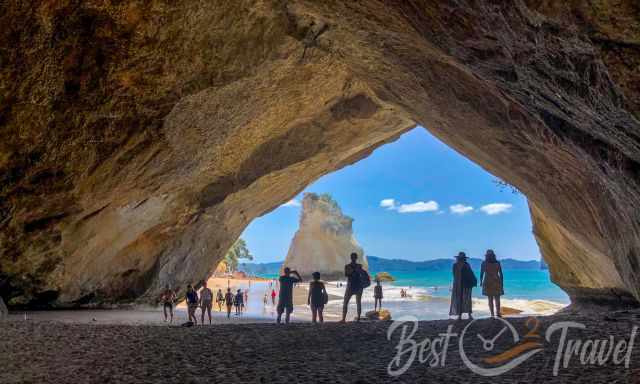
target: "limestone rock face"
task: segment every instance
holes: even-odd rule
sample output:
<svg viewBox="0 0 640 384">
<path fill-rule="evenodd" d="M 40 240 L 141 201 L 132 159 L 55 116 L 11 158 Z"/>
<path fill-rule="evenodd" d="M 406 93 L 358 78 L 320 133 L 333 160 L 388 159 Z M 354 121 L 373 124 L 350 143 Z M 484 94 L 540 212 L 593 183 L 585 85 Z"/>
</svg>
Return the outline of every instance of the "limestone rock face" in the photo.
<svg viewBox="0 0 640 384">
<path fill-rule="evenodd" d="M 535 234 L 553 278 L 574 300 L 619 303 L 640 300 L 640 14 L 636 0 L 567 1 L 521 0 L 512 1 L 420 0 L 388 2 L 375 0 L 347 1 L 278 0 L 113 2 L 75 0 L 48 2 L 3 2 L 0 8 L 0 274 L 7 284 L 2 291 L 9 304 L 73 305 L 155 299 L 165 284 L 182 287 L 205 278 L 250 221 L 285 202 L 318 177 L 352 163 L 419 124 L 458 151 L 523 192 L 530 202 Z"/>
<path fill-rule="evenodd" d="M 293 238 L 283 266 L 296 270 L 305 278 L 309 278 L 313 272 L 320 271 L 322 280 L 344 279 L 344 266 L 350 262 L 350 255 L 353 251 L 358 254 L 358 262 L 362 264 L 364 268 L 368 269 L 366 257 L 363 250 L 357 242 L 354 236 L 352 226 L 353 219 L 343 214 L 337 203 L 326 195 L 319 195 L 312 193 L 306 193 L 302 201 L 302 208 L 299 227 Z"/>
</svg>

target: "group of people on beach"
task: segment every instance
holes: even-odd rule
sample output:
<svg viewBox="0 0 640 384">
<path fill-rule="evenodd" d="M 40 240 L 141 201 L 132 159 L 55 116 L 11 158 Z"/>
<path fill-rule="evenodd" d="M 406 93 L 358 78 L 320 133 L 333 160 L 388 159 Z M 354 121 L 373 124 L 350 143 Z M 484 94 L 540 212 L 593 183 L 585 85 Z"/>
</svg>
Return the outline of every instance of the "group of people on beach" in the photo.
<svg viewBox="0 0 640 384">
<path fill-rule="evenodd" d="M 453 281 L 451 292 L 450 316 L 457 316 L 459 321 L 465 313 L 472 319 L 472 290 L 479 284 L 464 252 L 459 252 L 452 269 Z M 489 249 L 485 254 L 485 260 L 481 263 L 480 280 L 483 295 L 487 296 L 491 315 L 501 317 L 500 296 L 504 294 L 502 269 L 493 250 Z M 345 266 L 344 271 L 347 283 L 344 295 L 341 321 L 345 323 L 351 298 L 355 295 L 357 316 L 356 321 L 361 320 L 363 290 L 371 285 L 371 277 L 358 261 L 358 256 L 355 252 L 350 255 L 351 262 Z M 271 291 L 270 295 L 273 305 L 277 304 L 275 299 L 278 295 L 277 309 L 277 323 L 280 324 L 285 314 L 284 322 L 288 324 L 294 308 L 293 291 L 295 285 L 303 281 L 298 271 L 285 267 L 279 279 L 279 293 L 277 293 L 270 283 Z M 210 324 L 214 294 L 204 281 L 199 295 L 192 285 L 187 286 L 186 300 L 189 321 L 197 325 L 196 308 L 201 308 L 200 320 L 203 325 L 206 313 Z M 307 303 L 311 309 L 313 323 L 324 323 L 323 310 L 329 299 L 325 284 L 320 280 L 321 276 L 320 272 L 314 272 L 308 290 Z M 229 319 L 234 306 L 236 315 L 241 315 L 248 300 L 248 290 L 237 289 L 235 294 L 228 287 L 225 294 L 219 288 L 215 298 L 219 311 L 225 305 Z M 165 321 L 173 322 L 173 307 L 176 300 L 176 293 L 167 286 L 161 297 Z M 374 311 L 382 309 L 383 292 L 381 284 L 378 280 L 374 290 Z M 401 297 L 408 297 L 407 291 L 401 289 Z M 265 306 L 267 303 L 267 291 L 263 299 Z"/>
<path fill-rule="evenodd" d="M 188 322 L 194 324 L 198 323 L 196 315 L 197 308 L 201 308 L 201 313 L 200 321 L 203 325 L 206 313 L 210 324 L 212 323 L 212 317 L 211 312 L 213 305 L 213 292 L 207 286 L 207 282 L 203 280 L 200 295 L 191 284 L 187 285 L 186 300 L 188 316 Z M 227 313 L 227 318 L 230 318 L 232 310 L 235 306 L 235 315 L 241 315 L 245 309 L 245 305 L 248 301 L 248 290 L 243 291 L 239 288 L 234 295 L 231 288 L 227 288 L 227 292 L 223 294 L 222 289 L 218 289 L 215 299 L 219 312 L 225 305 Z M 161 301 L 163 304 L 164 322 L 173 322 L 173 310 L 177 297 L 176 293 L 167 285 L 161 295 Z"/>
<path fill-rule="evenodd" d="M 357 253 L 350 254 L 351 262 L 345 266 L 345 276 L 347 279 L 347 284 L 344 295 L 342 317 L 341 322 L 345 322 L 348 310 L 349 303 L 352 297 L 356 297 L 357 316 L 356 321 L 360 321 L 362 307 L 361 302 L 363 290 L 371 284 L 369 273 L 357 261 L 358 257 Z M 301 282 L 302 278 L 297 271 L 284 267 L 283 274 L 279 279 L 280 287 L 277 310 L 277 323 L 280 324 L 282 320 L 282 315 L 285 314 L 285 323 L 289 323 L 291 314 L 293 311 L 293 288 L 294 284 Z M 309 283 L 307 302 L 311 309 L 313 323 L 319 322 L 324 323 L 323 313 L 324 307 L 328 303 L 329 296 L 326 290 L 324 283 L 320 281 L 321 275 L 318 271 L 312 273 L 313 280 Z M 375 304 L 376 309 L 382 304 L 382 287 L 379 281 L 374 290 Z"/>
</svg>

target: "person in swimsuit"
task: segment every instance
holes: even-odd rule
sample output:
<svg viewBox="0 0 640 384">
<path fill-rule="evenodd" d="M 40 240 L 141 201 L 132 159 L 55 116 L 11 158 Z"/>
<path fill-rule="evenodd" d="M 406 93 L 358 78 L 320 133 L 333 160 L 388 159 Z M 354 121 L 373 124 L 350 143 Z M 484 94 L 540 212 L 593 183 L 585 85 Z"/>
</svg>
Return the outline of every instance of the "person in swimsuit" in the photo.
<svg viewBox="0 0 640 384">
<path fill-rule="evenodd" d="M 195 313 L 199 302 L 197 293 L 190 283 L 187 287 L 186 300 L 187 304 L 189 321 L 191 321 L 195 324 L 197 324 L 197 319 Z"/>
<path fill-rule="evenodd" d="M 204 321 L 205 313 L 206 312 L 208 316 L 209 322 L 211 325 L 211 313 L 213 298 L 213 293 L 207 286 L 207 282 L 203 280 L 203 287 L 200 292 L 200 301 L 199 299 L 201 310 L 201 324 L 204 325 Z"/>
<path fill-rule="evenodd" d="M 226 305 L 227 313 L 227 317 L 230 318 L 230 314 L 233 306 L 234 300 L 234 296 L 230 288 L 228 288 L 224 299 Z"/>
<path fill-rule="evenodd" d="M 221 289 L 219 289 L 216 296 L 216 302 L 218 305 L 220 313 L 222 310 L 222 306 L 225 300 Z"/>
<path fill-rule="evenodd" d="M 312 321 L 315 325 L 317 317 L 320 323 L 323 323 L 323 310 L 326 303 L 326 299 L 328 299 L 328 295 L 324 283 L 320 281 L 320 273 L 315 271 L 312 275 L 313 279 L 309 284 L 308 305 L 309 303 L 312 313 Z"/>
<path fill-rule="evenodd" d="M 383 296 L 382 286 L 381 285 L 381 281 L 377 279 L 376 283 L 377 283 L 375 287 L 374 288 L 374 311 L 382 309 L 381 305 Z"/>
<path fill-rule="evenodd" d="M 161 295 L 161 301 L 163 304 L 164 321 L 167 322 L 168 317 L 167 312 L 171 316 L 169 322 L 172 323 L 173 319 L 173 305 L 176 299 L 176 295 L 174 291 L 170 289 L 169 285 L 166 285 L 164 290 Z"/>
<path fill-rule="evenodd" d="M 277 308 L 277 323 L 281 324 L 281 318 L 283 313 L 286 312 L 285 319 L 285 323 L 290 323 L 290 316 L 293 310 L 293 285 L 302 281 L 302 279 L 297 271 L 291 270 L 286 266 L 283 271 L 283 275 L 279 277 L 280 290 Z M 296 275 L 296 277 L 289 276 L 292 274 Z"/>
<path fill-rule="evenodd" d="M 236 315 L 238 315 L 242 314 L 242 310 L 244 305 L 243 302 L 243 295 L 241 289 L 238 289 L 234 299 L 234 302 L 236 311 Z"/>
</svg>

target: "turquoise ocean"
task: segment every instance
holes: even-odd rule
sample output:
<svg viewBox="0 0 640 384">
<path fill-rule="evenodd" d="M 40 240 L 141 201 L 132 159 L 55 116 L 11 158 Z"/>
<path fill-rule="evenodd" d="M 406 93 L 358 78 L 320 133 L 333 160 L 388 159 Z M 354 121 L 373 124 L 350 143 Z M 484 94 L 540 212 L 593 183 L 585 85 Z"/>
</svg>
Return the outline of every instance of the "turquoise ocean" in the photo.
<svg viewBox="0 0 640 384">
<path fill-rule="evenodd" d="M 451 270 L 423 270 L 419 271 L 387 271 L 395 278 L 394 282 L 383 284 L 383 308 L 390 310 L 394 318 L 407 315 L 423 320 L 445 319 L 449 316 L 451 277 Z M 570 299 L 565 292 L 552 282 L 548 270 L 526 269 L 504 269 L 504 288 L 505 294 L 501 299 L 503 307 L 507 307 L 520 311 L 522 316 L 551 314 L 561 309 L 570 303 Z M 489 316 L 487 300 L 482 294 L 482 289 L 478 287 L 473 290 L 474 316 L 479 317 Z M 329 293 L 341 297 L 344 293 L 344 283 L 333 281 L 326 284 Z M 364 312 L 373 308 L 373 288 L 364 291 L 363 300 Z M 341 306 L 341 300 L 336 299 L 329 302 L 326 309 L 332 312 L 340 312 Z M 402 297 L 401 290 L 407 291 L 407 297 Z M 265 275 L 261 277 L 276 278 L 276 275 Z M 479 279 L 479 269 L 474 271 Z M 370 271 L 373 277 L 377 271 Z"/>
</svg>

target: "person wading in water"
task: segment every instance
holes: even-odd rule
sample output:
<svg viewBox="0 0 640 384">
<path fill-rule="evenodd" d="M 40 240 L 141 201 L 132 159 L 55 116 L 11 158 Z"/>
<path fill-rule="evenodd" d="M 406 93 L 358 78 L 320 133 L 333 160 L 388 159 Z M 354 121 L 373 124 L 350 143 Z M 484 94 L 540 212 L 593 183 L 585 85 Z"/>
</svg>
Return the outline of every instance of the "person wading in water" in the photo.
<svg viewBox="0 0 640 384">
<path fill-rule="evenodd" d="M 351 258 L 351 262 L 345 266 L 345 275 L 347 278 L 347 285 L 344 297 L 342 318 L 341 322 L 345 323 L 348 310 L 348 307 L 351 296 L 356 295 L 357 317 L 356 321 L 360 321 L 361 313 L 361 301 L 363 289 L 370 285 L 370 278 L 367 272 L 363 269 L 362 265 L 356 262 L 358 257 L 357 253 L 351 253 L 350 258 Z"/>
</svg>

